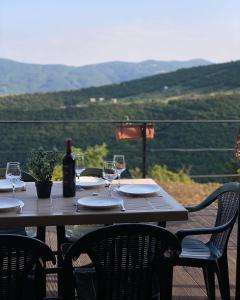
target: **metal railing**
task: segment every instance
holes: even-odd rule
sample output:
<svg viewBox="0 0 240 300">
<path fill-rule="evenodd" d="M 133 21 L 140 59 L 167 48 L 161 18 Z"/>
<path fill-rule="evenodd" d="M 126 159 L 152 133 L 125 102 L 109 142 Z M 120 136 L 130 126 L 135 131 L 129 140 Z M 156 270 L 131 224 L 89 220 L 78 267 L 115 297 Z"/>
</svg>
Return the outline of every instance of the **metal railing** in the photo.
<svg viewBox="0 0 240 300">
<path fill-rule="evenodd" d="M 162 148 L 148 149 L 148 145 L 146 135 L 146 130 L 148 125 L 153 124 L 156 126 L 159 124 L 223 124 L 240 124 L 240 119 L 230 119 L 208 120 L 200 119 L 202 120 L 145 120 L 141 119 L 137 120 L 96 120 L 88 119 L 86 120 L 0 120 L 0 124 L 12 124 L 19 125 L 26 124 L 30 125 L 33 124 L 56 124 L 54 125 L 63 124 L 77 124 L 81 125 L 86 124 L 111 124 L 115 126 L 117 125 L 136 124 L 142 125 L 143 130 L 142 133 L 142 164 L 141 168 L 143 177 L 145 178 L 147 171 L 147 153 L 176 152 L 181 152 L 186 153 L 193 152 L 233 152 L 234 148 L 229 147 L 225 147 L 219 148 L 219 147 L 181 148 L 173 148 L 169 147 Z M 196 175 L 190 175 L 190 177 L 195 178 L 212 178 L 231 177 L 240 176 L 237 174 L 200 174 Z M 1 154 L 5 150 L 0 150 Z"/>
</svg>

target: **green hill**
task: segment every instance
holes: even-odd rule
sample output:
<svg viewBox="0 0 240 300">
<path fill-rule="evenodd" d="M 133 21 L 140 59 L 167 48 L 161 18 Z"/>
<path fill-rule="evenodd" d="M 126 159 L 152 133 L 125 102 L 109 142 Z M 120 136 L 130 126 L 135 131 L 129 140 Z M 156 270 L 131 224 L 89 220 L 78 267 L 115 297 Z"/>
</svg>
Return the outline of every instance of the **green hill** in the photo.
<svg viewBox="0 0 240 300">
<path fill-rule="evenodd" d="M 195 66 L 208 65 L 211 63 L 202 59 L 195 59 L 187 61 L 162 61 L 150 60 L 137 63 L 121 62 L 111 62 L 77 67 L 62 65 L 45 65 L 22 63 L 6 59 L 0 59 L 0 94 L 14 94 L 57 91 L 78 89 L 93 86 L 99 86 L 116 83 L 144 77 L 160 73 L 164 73 L 174 71 L 181 68 L 189 68 Z"/>
<path fill-rule="evenodd" d="M 133 81 L 118 85 L 114 85 L 88 89 L 78 91 L 2 97 L 0 99 L 0 120 L 110 120 L 143 119 L 155 120 L 188 119 L 239 119 L 240 107 L 240 61 L 224 64 L 214 65 L 189 69 Z M 193 174 L 217 174 L 227 172 L 226 163 L 232 159 L 233 155 L 232 151 L 220 152 L 177 152 L 165 150 L 171 148 L 233 148 L 235 138 L 239 124 L 235 123 L 215 124 L 156 124 L 156 136 L 154 140 L 148 142 L 148 165 L 158 164 L 167 165 L 170 169 L 175 170 L 183 167 Z M 72 123 L 66 124 L 1 124 L 0 164 L 5 165 L 6 161 L 15 160 L 26 161 L 29 150 L 41 146 L 50 149 L 55 146 L 60 150 L 64 149 L 63 142 L 66 137 L 72 137 L 75 145 L 84 149 L 88 146 L 106 142 L 110 151 L 109 158 L 114 153 L 126 153 L 128 166 L 132 167 L 141 166 L 142 145 L 140 141 L 130 142 L 116 142 L 114 135 L 114 125 L 108 123 L 100 124 L 91 123 L 81 124 Z M 101 102 L 89 103 L 89 97 L 99 97 L 104 96 L 106 100 Z M 110 103 L 109 98 L 118 98 L 117 104 Z M 162 90 L 165 85 L 169 89 Z"/>
</svg>

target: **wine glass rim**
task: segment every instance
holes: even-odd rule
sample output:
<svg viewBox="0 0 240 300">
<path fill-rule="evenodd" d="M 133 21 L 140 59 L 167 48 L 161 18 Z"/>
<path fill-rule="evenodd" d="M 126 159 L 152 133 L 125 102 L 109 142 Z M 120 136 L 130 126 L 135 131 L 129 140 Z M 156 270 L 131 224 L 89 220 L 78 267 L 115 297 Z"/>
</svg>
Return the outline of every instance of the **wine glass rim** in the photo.
<svg viewBox="0 0 240 300">
<path fill-rule="evenodd" d="M 103 166 L 110 165 L 112 165 L 114 167 L 115 166 L 115 162 L 112 160 L 113 161 L 108 160 L 110 161 L 105 161 L 103 162 Z"/>
</svg>

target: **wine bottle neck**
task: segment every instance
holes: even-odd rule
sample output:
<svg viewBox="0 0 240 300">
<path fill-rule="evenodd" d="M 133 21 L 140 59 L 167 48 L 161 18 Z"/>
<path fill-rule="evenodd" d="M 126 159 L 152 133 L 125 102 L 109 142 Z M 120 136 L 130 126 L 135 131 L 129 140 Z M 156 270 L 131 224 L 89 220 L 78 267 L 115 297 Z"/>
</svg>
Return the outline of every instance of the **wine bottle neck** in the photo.
<svg viewBox="0 0 240 300">
<path fill-rule="evenodd" d="M 71 140 L 67 140 L 66 147 L 66 152 L 67 154 L 71 154 L 72 152 L 72 147 Z"/>
</svg>

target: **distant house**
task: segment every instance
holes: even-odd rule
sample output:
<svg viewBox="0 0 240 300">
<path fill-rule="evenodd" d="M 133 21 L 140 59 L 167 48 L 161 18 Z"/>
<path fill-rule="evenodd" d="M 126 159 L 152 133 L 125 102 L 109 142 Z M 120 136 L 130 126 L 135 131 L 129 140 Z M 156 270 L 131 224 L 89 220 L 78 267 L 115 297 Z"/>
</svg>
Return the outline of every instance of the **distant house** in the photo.
<svg viewBox="0 0 240 300">
<path fill-rule="evenodd" d="M 90 103 L 95 103 L 96 102 L 96 98 L 91 98 L 89 99 Z"/>
<path fill-rule="evenodd" d="M 112 98 L 111 101 L 111 103 L 116 104 L 117 104 L 117 98 Z"/>
<path fill-rule="evenodd" d="M 163 89 L 165 91 L 166 91 L 170 88 L 168 86 L 164 86 Z"/>
<path fill-rule="evenodd" d="M 105 99 L 106 98 L 100 97 L 99 98 L 99 102 L 103 102 Z"/>
<path fill-rule="evenodd" d="M 80 104 L 76 104 L 75 107 L 79 108 L 88 107 L 88 104 L 84 104 L 78 103 Z"/>
</svg>

